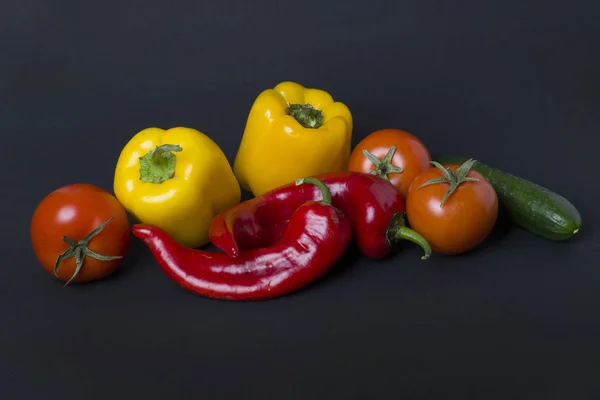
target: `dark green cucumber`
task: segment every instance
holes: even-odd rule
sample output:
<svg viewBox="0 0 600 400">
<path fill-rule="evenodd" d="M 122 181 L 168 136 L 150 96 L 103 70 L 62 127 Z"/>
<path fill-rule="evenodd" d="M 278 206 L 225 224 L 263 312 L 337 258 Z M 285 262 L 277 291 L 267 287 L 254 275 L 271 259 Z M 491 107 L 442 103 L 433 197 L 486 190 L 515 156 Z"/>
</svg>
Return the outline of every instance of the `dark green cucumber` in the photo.
<svg viewBox="0 0 600 400">
<path fill-rule="evenodd" d="M 501 209 L 505 212 L 510 220 L 515 224 L 537 235 L 550 240 L 559 241 L 570 239 L 581 229 L 581 218 L 580 214 L 574 205 L 564 197 L 544 187 L 485 164 L 479 162 L 472 168 L 480 173 L 489 181 L 496 191 Z M 467 158 L 451 155 L 439 155 L 432 158 L 441 164 L 462 164 Z"/>
</svg>

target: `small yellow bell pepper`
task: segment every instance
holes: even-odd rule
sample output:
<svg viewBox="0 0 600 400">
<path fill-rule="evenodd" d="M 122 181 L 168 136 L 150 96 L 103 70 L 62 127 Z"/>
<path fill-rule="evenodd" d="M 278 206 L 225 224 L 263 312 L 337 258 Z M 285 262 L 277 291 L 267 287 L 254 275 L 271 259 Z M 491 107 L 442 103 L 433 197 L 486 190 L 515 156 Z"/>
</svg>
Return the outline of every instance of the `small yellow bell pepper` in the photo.
<svg viewBox="0 0 600 400">
<path fill-rule="evenodd" d="M 198 247 L 208 244 L 210 223 L 216 214 L 222 210 L 238 204 L 241 199 L 241 190 L 226 157 L 217 144 L 204 134 L 191 128 L 177 127 L 166 130 L 152 127 L 145 129 L 134 135 L 122 150 L 115 169 L 114 184 L 115 195 L 129 213 L 140 222 L 152 224 L 163 229 L 181 244 L 190 247 Z"/>
<path fill-rule="evenodd" d="M 350 111 L 346 105 L 334 101 L 331 95 L 320 89 L 306 88 L 296 82 L 282 82 L 272 89 L 268 89 L 259 94 L 250 111 L 237 155 L 234 164 L 234 172 L 241 186 L 256 196 L 300 178 L 327 172 L 346 170 L 351 150 L 351 143 L 353 123 Z"/>
</svg>

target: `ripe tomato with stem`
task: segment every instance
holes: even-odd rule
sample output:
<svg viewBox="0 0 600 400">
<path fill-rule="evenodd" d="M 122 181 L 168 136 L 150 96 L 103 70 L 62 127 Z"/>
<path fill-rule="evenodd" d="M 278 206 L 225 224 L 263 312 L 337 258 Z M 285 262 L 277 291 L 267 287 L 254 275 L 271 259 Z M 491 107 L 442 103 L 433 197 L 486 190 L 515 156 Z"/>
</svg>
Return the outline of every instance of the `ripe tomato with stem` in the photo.
<svg viewBox="0 0 600 400">
<path fill-rule="evenodd" d="M 44 197 L 35 210 L 30 223 L 30 235 L 36 257 L 46 271 L 67 284 L 88 282 L 106 277 L 114 272 L 121 264 L 130 246 L 130 226 L 125 209 L 113 195 L 101 188 L 90 184 L 79 183 L 60 187 Z"/>
<path fill-rule="evenodd" d="M 434 161 L 434 166 L 418 175 L 411 184 L 408 193 L 406 205 L 407 217 L 411 228 L 426 238 L 435 252 L 442 254 L 454 255 L 464 253 L 473 249 L 484 241 L 491 232 L 497 220 L 499 207 L 497 195 L 492 185 L 478 172 L 472 169 L 476 161 L 470 158 L 461 165 L 442 165 Z"/>
<path fill-rule="evenodd" d="M 353 150 L 350 156 L 348 170 L 356 172 L 368 173 L 380 176 L 391 182 L 402 196 L 406 197 L 411 182 L 421 172 L 430 168 L 431 156 L 427 148 L 419 138 L 409 132 L 398 129 L 382 129 L 373 132 L 360 141 Z"/>
</svg>

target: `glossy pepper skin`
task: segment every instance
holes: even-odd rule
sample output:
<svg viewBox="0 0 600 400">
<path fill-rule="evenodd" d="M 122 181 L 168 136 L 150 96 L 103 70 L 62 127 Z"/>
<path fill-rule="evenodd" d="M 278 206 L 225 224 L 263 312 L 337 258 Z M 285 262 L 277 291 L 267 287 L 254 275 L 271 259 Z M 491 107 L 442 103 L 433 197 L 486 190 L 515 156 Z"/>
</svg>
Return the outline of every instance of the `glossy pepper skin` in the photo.
<svg viewBox="0 0 600 400">
<path fill-rule="evenodd" d="M 114 180 L 114 191 L 117 198 L 129 213 L 133 215 L 139 222 L 151 224 L 161 228 L 177 241 L 185 246 L 194 247 L 203 246 L 209 242 L 208 232 L 212 218 L 222 210 L 238 204 L 241 199 L 241 191 L 229 163 L 221 149 L 206 135 L 194 129 L 183 127 L 177 127 L 166 130 L 153 127 L 142 130 L 132 137 L 122 150 L 116 166 Z"/>
<path fill-rule="evenodd" d="M 309 201 L 299 206 L 293 213 L 281 238 L 270 247 L 250 250 L 241 253 L 234 259 L 221 252 L 210 252 L 187 248 L 177 243 L 161 229 L 148 224 L 137 224 L 132 227 L 134 235 L 144 241 L 163 270 L 169 277 L 185 289 L 200 295 L 216 299 L 231 300 L 264 300 L 288 294 L 301 288 L 320 277 L 334 265 L 344 253 L 351 239 L 351 227 L 347 218 L 328 202 L 328 194 L 324 194 L 324 201 Z"/>
<path fill-rule="evenodd" d="M 422 236 L 405 226 L 405 200 L 390 182 L 378 176 L 357 172 L 342 171 L 317 175 L 316 178 L 326 184 L 332 196 L 332 204 L 343 212 L 349 219 L 353 228 L 353 237 L 364 256 L 374 259 L 380 259 L 390 254 L 400 241 L 409 240 L 421 246 L 425 253 L 423 260 L 430 256 L 431 248 Z M 298 206 L 307 201 L 318 201 L 322 196 L 320 191 L 313 186 L 288 184 L 241 203 L 234 207 L 222 211 L 213 219 L 210 229 L 210 238 L 213 245 L 232 257 L 237 257 L 240 251 L 267 246 L 277 241 L 285 230 L 290 217 Z"/>
<path fill-rule="evenodd" d="M 268 89 L 259 94 L 250 110 L 245 128 L 234 164 L 234 172 L 241 186 L 256 196 L 300 178 L 327 172 L 345 170 L 350 156 L 353 123 L 351 113 L 347 106 L 340 102 L 335 102 L 330 94 L 320 89 L 308 88 L 294 82 L 282 82 L 272 89 Z"/>
</svg>

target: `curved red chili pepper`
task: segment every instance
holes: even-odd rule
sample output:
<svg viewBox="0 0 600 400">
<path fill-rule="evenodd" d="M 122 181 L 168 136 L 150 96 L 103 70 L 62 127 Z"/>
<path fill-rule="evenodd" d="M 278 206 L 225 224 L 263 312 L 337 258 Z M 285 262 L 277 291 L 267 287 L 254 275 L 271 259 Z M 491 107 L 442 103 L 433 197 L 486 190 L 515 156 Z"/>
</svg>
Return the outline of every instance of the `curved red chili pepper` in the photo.
<svg viewBox="0 0 600 400">
<path fill-rule="evenodd" d="M 349 219 L 353 228 L 353 236 L 362 253 L 369 258 L 378 259 L 385 257 L 403 240 L 409 240 L 421 246 L 425 253 L 423 259 L 430 257 L 431 249 L 428 242 L 421 235 L 405 226 L 405 201 L 390 182 L 378 176 L 357 172 L 343 171 L 317 175 L 314 177 L 326 184 L 332 195 L 332 204 L 343 212 Z M 275 242 L 281 237 L 294 210 L 304 202 L 321 199 L 321 191 L 314 186 L 308 185 L 297 186 L 291 183 L 222 211 L 213 220 L 210 227 L 210 237 L 212 244 L 232 257 L 237 257 L 240 251 L 267 246 Z"/>
<path fill-rule="evenodd" d="M 162 230 L 149 224 L 137 224 L 132 227 L 134 235 L 146 243 L 156 260 L 167 275 L 185 289 L 207 297 L 231 300 L 262 300 L 287 294 L 301 288 L 322 275 L 343 255 L 350 241 L 352 229 L 347 217 L 331 206 L 329 193 L 322 183 L 307 178 L 306 181 L 321 186 L 323 200 L 306 202 L 298 207 L 292 214 L 288 225 L 279 241 L 271 247 L 247 250 L 234 259 L 221 252 L 210 252 L 183 247 Z"/>
</svg>

